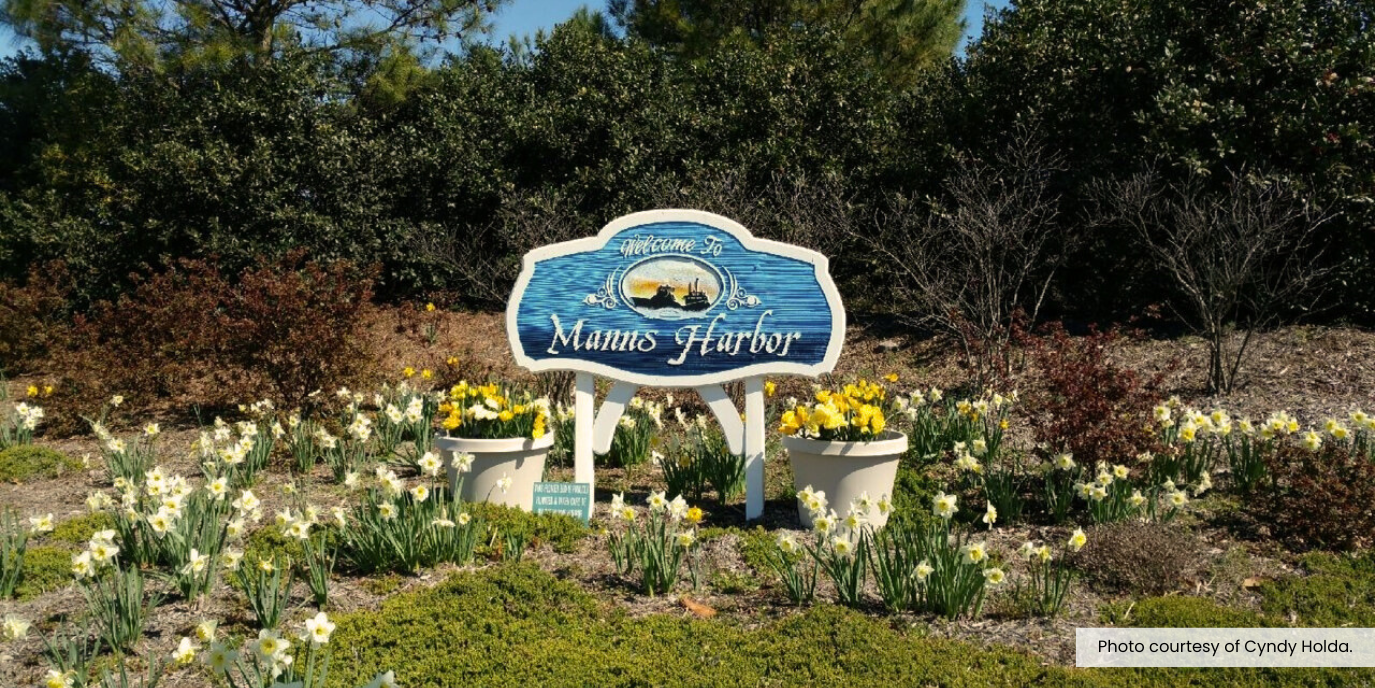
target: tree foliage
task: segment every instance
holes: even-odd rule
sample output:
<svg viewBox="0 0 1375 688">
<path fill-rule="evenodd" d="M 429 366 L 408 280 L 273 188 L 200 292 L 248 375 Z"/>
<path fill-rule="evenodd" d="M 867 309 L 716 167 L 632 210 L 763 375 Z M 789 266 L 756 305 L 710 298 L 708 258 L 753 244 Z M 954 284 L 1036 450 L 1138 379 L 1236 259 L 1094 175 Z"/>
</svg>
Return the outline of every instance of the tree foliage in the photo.
<svg viewBox="0 0 1375 688">
<path fill-rule="evenodd" d="M 1375 290 L 1366 276 L 1375 266 L 1375 168 L 1371 167 L 1375 78 L 1370 5 L 1352 0 L 1276 0 L 1260 5 L 1161 0 L 1026 0 L 993 17 L 966 57 L 949 60 L 951 44 L 903 32 L 925 51 L 891 48 L 863 32 L 902 26 L 880 11 L 920 13 L 941 3 L 769 0 L 627 0 L 610 5 L 624 35 L 592 11 L 512 47 L 473 46 L 437 65 L 403 40 L 379 51 L 340 49 L 342 37 L 297 29 L 298 42 L 275 42 L 271 59 L 183 60 L 156 70 L 104 70 L 99 49 L 26 55 L 0 63 L 0 275 L 22 282 L 31 265 L 64 259 L 78 304 L 113 297 L 128 287 L 130 272 L 216 255 L 227 275 L 299 247 L 318 260 L 384 265 L 376 292 L 384 298 L 446 289 L 481 307 L 502 302 L 521 252 L 545 238 L 589 235 L 614 216 L 647 207 L 703 204 L 752 219 L 759 234 L 825 246 L 850 306 L 910 311 L 914 303 L 871 288 L 879 259 L 854 234 L 872 227 L 895 242 L 921 239 L 937 209 L 959 209 L 959 176 L 977 159 L 984 179 L 1012 181 L 1017 171 L 998 159 L 1020 133 L 1030 131 L 1060 164 L 1037 180 L 1040 192 L 1057 210 L 1044 221 L 1046 264 L 1059 266 L 1046 289 L 1022 290 L 999 313 L 1032 309 L 1045 293 L 1041 315 L 1101 319 L 1129 316 L 1172 295 L 1162 263 L 1140 259 L 1161 234 L 1085 224 L 1094 209 L 1093 183 L 1155 169 L 1166 186 L 1194 175 L 1204 195 L 1224 194 L 1234 170 L 1264 170 L 1334 216 L 1313 239 L 1334 276 L 1347 282 L 1337 314 L 1361 316 Z M 834 207 L 802 231 L 799 218 L 816 217 L 817 199 L 835 199 Z M 874 60 L 881 53 L 903 68 L 898 79 Z M 874 225 L 906 209 L 906 226 Z"/>
<path fill-rule="evenodd" d="M 459 38 L 484 28 L 486 18 L 507 0 L 0 0 L 0 22 L 35 41 L 43 51 L 83 50 L 110 59 L 125 67 L 156 67 L 169 59 L 185 62 L 221 62 L 248 55 L 262 62 L 287 50 L 382 52 L 391 47 Z"/>
<path fill-rule="evenodd" d="M 608 10 L 628 34 L 687 58 L 701 58 L 715 53 L 726 43 L 743 42 L 766 46 L 788 31 L 824 29 L 835 33 L 840 39 L 857 48 L 865 66 L 898 87 L 911 86 L 920 71 L 938 65 L 947 60 L 964 31 L 964 0 L 649 0 L 609 0 Z"/>
</svg>

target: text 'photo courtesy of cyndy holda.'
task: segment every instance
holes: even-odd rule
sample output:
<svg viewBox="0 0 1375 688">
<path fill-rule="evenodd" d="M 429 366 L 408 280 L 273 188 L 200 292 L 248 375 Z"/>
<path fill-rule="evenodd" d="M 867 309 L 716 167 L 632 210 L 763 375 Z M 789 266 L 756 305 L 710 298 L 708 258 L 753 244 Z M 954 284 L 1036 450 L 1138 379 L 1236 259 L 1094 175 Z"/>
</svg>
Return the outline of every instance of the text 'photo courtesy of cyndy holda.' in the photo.
<svg viewBox="0 0 1375 688">
<path fill-rule="evenodd" d="M 1076 628 L 1076 665 L 1080 667 L 1217 667 L 1375 667 L 1375 628 L 1290 628 L 1280 629 L 1236 628 Z"/>
</svg>

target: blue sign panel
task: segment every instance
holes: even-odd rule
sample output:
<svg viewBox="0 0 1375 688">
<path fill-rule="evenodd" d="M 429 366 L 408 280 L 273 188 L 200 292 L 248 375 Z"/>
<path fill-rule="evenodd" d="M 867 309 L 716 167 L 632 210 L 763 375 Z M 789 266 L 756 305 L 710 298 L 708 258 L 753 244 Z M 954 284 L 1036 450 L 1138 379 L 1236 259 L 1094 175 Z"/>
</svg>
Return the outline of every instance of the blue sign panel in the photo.
<svg viewBox="0 0 1375 688">
<path fill-rule="evenodd" d="M 696 211 L 665 210 L 633 214 L 611 223 L 596 237 L 540 248 L 527 255 L 507 313 L 508 336 L 518 362 L 532 370 L 573 370 L 596 373 L 641 385 L 686 386 L 717 383 L 760 374 L 818 375 L 833 369 L 843 341 L 844 311 L 822 255 L 795 246 L 754 238 L 742 226 L 721 216 Z"/>
</svg>

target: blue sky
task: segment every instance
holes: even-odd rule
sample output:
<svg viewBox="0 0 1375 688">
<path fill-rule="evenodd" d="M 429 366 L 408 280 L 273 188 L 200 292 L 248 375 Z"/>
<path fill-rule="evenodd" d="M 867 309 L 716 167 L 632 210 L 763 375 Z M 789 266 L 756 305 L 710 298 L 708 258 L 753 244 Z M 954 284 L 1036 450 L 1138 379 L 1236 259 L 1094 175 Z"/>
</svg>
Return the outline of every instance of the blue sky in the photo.
<svg viewBox="0 0 1375 688">
<path fill-rule="evenodd" d="M 531 33 L 540 28 L 548 29 L 567 18 L 581 6 L 588 5 L 598 8 L 604 7 L 604 2 L 583 0 L 515 0 L 501 10 L 494 23 L 493 39 L 502 43 L 511 34 L 522 34 Z M 981 28 L 985 5 L 996 7 L 1006 7 L 1009 0 L 967 0 L 966 18 L 968 23 L 968 36 L 977 36 Z M 0 27 L 0 58 L 11 56 L 23 45 L 7 28 Z"/>
</svg>

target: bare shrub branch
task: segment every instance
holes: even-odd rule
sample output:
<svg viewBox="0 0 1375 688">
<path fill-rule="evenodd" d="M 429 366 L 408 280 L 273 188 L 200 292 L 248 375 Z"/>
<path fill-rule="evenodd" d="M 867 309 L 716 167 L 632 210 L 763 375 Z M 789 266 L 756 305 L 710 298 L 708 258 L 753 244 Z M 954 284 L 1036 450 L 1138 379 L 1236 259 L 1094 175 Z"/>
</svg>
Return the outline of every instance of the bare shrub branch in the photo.
<svg viewBox="0 0 1375 688">
<path fill-rule="evenodd" d="M 1332 217 L 1294 194 L 1286 184 L 1242 171 L 1232 173 L 1222 192 L 1209 192 L 1202 177 L 1193 174 L 1178 183 L 1164 183 L 1154 171 L 1095 186 L 1094 194 L 1105 211 L 1103 225 L 1124 225 L 1134 232 L 1145 250 L 1177 292 L 1170 304 L 1177 316 L 1209 343 L 1208 386 L 1213 393 L 1232 392 L 1256 331 L 1279 324 L 1286 313 L 1313 310 L 1330 269 L 1321 266 L 1315 240 L 1318 229 Z"/>
<path fill-rule="evenodd" d="M 1034 322 L 1053 278 L 1062 261 L 1067 237 L 1058 234 L 1059 198 L 1052 189 L 1052 175 L 1063 168 L 1060 158 L 1048 152 L 1035 136 L 1024 130 L 992 163 L 968 157 L 947 184 L 948 203 L 902 196 L 875 219 L 876 231 L 866 237 L 868 247 L 884 259 L 881 266 L 893 276 L 887 287 L 896 301 L 898 316 L 911 324 L 943 331 L 958 337 L 981 379 L 994 372 L 994 361 L 1005 361 L 1015 314 L 1023 311 Z"/>
</svg>

